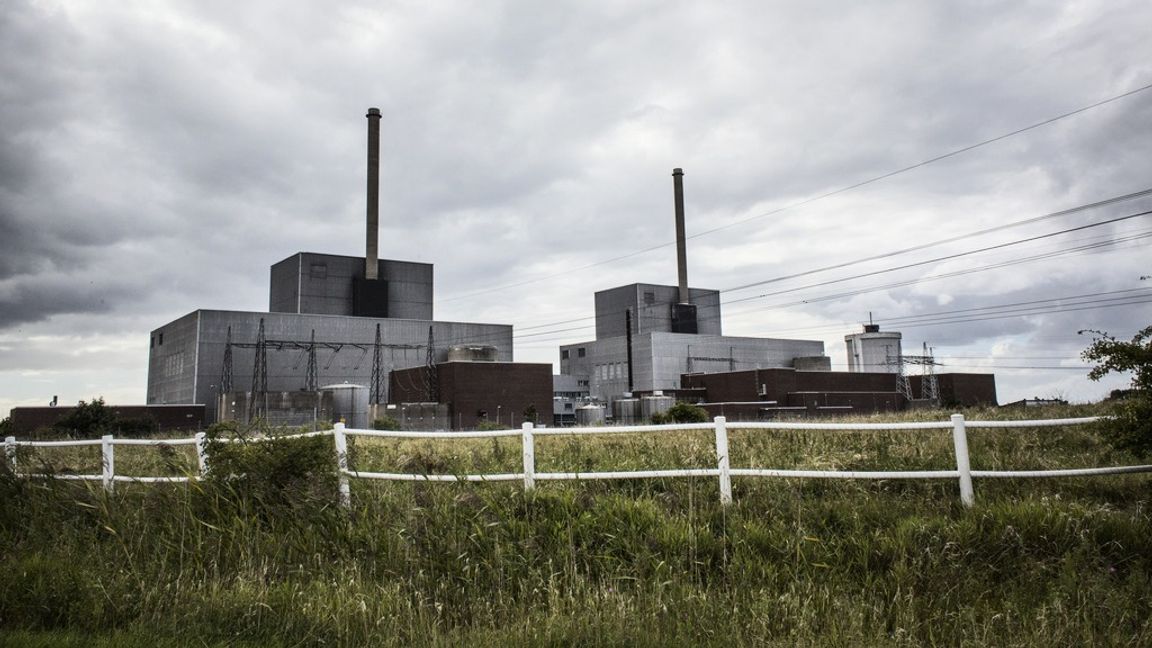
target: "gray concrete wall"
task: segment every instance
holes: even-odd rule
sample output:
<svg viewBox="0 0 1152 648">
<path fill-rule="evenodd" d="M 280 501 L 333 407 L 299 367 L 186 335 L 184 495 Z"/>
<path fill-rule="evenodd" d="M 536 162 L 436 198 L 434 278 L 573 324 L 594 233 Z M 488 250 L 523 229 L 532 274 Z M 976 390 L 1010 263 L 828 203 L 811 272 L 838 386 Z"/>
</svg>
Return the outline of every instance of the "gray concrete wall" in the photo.
<svg viewBox="0 0 1152 648">
<path fill-rule="evenodd" d="M 206 402 L 195 400 L 197 369 L 197 344 L 199 325 L 199 312 L 193 312 L 151 332 L 149 346 L 147 404 L 189 404 Z"/>
<path fill-rule="evenodd" d="M 633 390 L 638 391 L 679 389 L 681 374 L 692 372 L 712 373 L 746 369 L 792 367 L 796 357 L 807 358 L 824 355 L 823 341 L 682 334 L 657 332 L 633 335 Z M 568 350 L 569 360 L 561 360 L 561 373 L 588 379 L 590 396 L 603 401 L 613 401 L 627 390 L 627 351 L 625 337 L 616 337 L 560 347 L 562 351 Z M 578 348 L 585 348 L 584 358 L 578 357 Z"/>
<path fill-rule="evenodd" d="M 506 325 L 347 317 L 322 315 L 223 311 L 197 311 L 152 332 L 154 337 L 163 332 L 165 336 L 164 351 L 155 346 L 149 364 L 148 403 L 200 403 L 208 406 L 207 420 L 216 421 L 216 397 L 221 380 L 227 331 L 231 325 L 233 342 L 255 343 L 261 317 L 265 319 L 266 340 L 294 340 L 306 342 L 314 328 L 317 342 L 359 343 L 363 349 L 346 346 L 338 352 L 325 349 L 317 349 L 318 381 L 320 385 L 344 383 L 368 385 L 371 373 L 375 325 L 381 323 L 382 343 L 420 347 L 406 349 L 382 348 L 383 398 L 387 397 L 387 372 L 393 369 L 420 366 L 425 363 L 429 324 L 433 327 L 436 361 L 445 362 L 449 346 L 460 344 L 484 344 L 496 346 L 499 361 L 512 361 L 512 326 Z M 307 351 L 286 347 L 268 349 L 267 358 L 269 391 L 298 391 L 306 387 Z M 244 391 L 251 389 L 256 349 L 233 347 L 233 390 Z M 183 352 L 183 361 L 166 360 L 167 356 Z M 167 371 L 179 365 L 180 371 Z"/>
<path fill-rule="evenodd" d="M 353 315 L 353 296 L 352 279 L 364 277 L 364 258 L 358 257 L 300 252 L 272 266 L 270 285 L 270 311 L 277 312 L 308 314 Z M 379 278 L 386 281 L 388 286 L 388 318 L 430 320 L 433 316 L 433 268 L 431 264 L 381 259 L 378 264 Z"/>
<path fill-rule="evenodd" d="M 633 312 L 633 334 L 656 332 L 672 332 L 671 306 L 679 301 L 678 288 L 673 286 L 650 284 L 631 284 L 595 293 L 596 339 L 604 339 L 625 335 L 626 309 L 631 308 Z M 698 332 L 704 335 L 722 335 L 721 312 L 719 291 L 699 288 L 690 288 L 691 301 L 697 306 Z"/>
<path fill-rule="evenodd" d="M 849 371 L 854 372 L 863 372 L 900 373 L 899 365 L 887 364 L 888 357 L 897 358 L 902 354 L 901 340 L 902 334 L 898 332 L 882 332 L 866 333 L 846 334 L 845 339 Z"/>
</svg>

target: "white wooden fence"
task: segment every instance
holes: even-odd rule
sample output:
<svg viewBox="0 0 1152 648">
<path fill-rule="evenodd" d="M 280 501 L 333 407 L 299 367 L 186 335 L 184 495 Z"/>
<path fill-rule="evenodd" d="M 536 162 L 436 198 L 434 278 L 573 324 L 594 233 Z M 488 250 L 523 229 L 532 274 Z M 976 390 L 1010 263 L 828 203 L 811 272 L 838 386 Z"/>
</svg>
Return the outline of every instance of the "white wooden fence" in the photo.
<svg viewBox="0 0 1152 648">
<path fill-rule="evenodd" d="M 1033 478 L 1109 475 L 1152 472 L 1152 465 L 1045 470 L 971 470 L 966 429 L 971 428 L 1014 428 L 1080 425 L 1096 421 L 1097 417 L 1016 421 L 966 421 L 962 415 L 954 413 L 949 421 L 906 423 L 850 423 L 740 422 L 733 425 L 742 430 L 908 431 L 951 429 L 956 462 L 956 470 L 918 471 L 829 471 L 731 467 L 729 459 L 728 424 L 725 417 L 716 417 L 712 423 L 570 428 L 534 428 L 531 423 L 524 423 L 520 430 L 445 432 L 396 431 L 349 429 L 339 422 L 330 430 L 260 439 L 270 441 L 280 439 L 330 435 L 334 438 L 341 504 L 350 505 L 350 478 L 402 481 L 475 482 L 522 481 L 525 491 L 534 490 L 537 481 L 695 477 L 714 477 L 718 479 L 721 504 L 728 505 L 732 502 L 731 480 L 733 476 L 840 479 L 958 479 L 961 502 L 970 508 L 975 502 L 972 478 Z M 22 477 L 70 480 L 101 481 L 110 492 L 116 482 L 182 482 L 203 477 L 209 465 L 204 432 L 192 438 L 166 440 L 116 439 L 109 434 L 98 440 L 62 441 L 19 441 L 13 437 L 5 438 L 5 451 L 13 472 Z M 685 469 L 598 472 L 536 472 L 535 439 L 541 436 L 569 436 L 603 434 L 660 433 L 672 430 L 713 430 L 715 438 L 716 466 Z M 460 439 L 521 437 L 523 472 L 494 474 L 426 474 L 373 472 L 354 470 L 348 466 L 347 436 L 399 439 Z M 117 475 L 115 471 L 115 448 L 119 445 L 167 446 L 178 445 L 196 445 L 199 473 L 189 477 L 145 477 Z M 102 454 L 102 473 L 98 475 L 18 473 L 16 449 L 20 447 L 50 447 L 100 446 Z"/>
</svg>

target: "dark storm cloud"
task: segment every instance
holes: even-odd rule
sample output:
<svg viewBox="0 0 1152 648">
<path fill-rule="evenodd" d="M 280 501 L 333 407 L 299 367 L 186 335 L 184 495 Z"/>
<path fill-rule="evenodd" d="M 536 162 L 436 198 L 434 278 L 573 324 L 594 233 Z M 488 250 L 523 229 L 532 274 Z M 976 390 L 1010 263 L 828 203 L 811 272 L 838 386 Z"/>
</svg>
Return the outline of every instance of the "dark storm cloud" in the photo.
<svg viewBox="0 0 1152 648">
<path fill-rule="evenodd" d="M 364 109 L 373 104 L 383 109 L 382 255 L 436 263 L 437 297 L 466 294 L 537 277 L 552 279 L 437 305 L 439 317 L 539 323 L 587 313 L 593 290 L 640 280 L 670 282 L 674 276 L 670 247 L 585 269 L 589 264 L 671 241 L 671 167 L 686 168 L 690 233 L 728 224 L 992 137 L 1147 82 L 1152 74 L 1143 3 L 984 3 L 978 11 L 961 2 L 671 4 L 650 2 L 391 4 L 344 2 L 321 6 L 218 2 L 88 5 L 16 0 L 0 11 L 0 332 L 33 323 L 58 335 L 116 327 L 144 341 L 146 331 L 196 308 L 265 309 L 268 265 L 300 250 L 362 254 Z M 1152 100 L 1140 96 L 843 195 L 692 240 L 689 263 L 694 283 L 720 288 L 1016 219 L 1136 189 L 1147 182 Z M 1106 269 L 1085 262 L 1072 278 L 1052 268 L 1019 268 L 1013 276 L 1035 276 L 1031 288 L 976 280 L 788 310 L 822 322 L 859 321 L 870 308 L 900 315 L 1109 283 L 1108 275 L 1136 267 L 1130 259 Z M 981 344 L 1005 335 L 1047 331 L 1047 319 L 932 329 L 930 339 Z"/>
</svg>

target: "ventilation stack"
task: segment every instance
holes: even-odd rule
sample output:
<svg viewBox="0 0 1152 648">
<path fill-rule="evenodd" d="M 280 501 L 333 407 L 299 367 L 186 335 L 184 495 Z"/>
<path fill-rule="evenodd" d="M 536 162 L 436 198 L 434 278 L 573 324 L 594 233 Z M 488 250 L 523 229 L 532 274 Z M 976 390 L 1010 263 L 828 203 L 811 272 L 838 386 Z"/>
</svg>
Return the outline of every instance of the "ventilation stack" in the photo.
<svg viewBox="0 0 1152 648">
<path fill-rule="evenodd" d="M 388 289 L 387 282 L 378 276 L 379 261 L 378 246 L 379 212 L 380 140 L 380 124 L 381 114 L 379 108 L 369 108 L 366 117 L 368 121 L 367 163 L 366 252 L 364 274 L 363 278 L 353 278 L 353 315 L 369 317 L 388 317 Z"/>
<path fill-rule="evenodd" d="M 675 219 L 677 260 L 679 302 L 672 305 L 671 317 L 672 325 L 672 332 L 694 334 L 698 333 L 698 328 L 696 307 L 691 301 L 687 277 L 685 218 L 682 178 L 684 174 L 681 168 L 675 168 L 672 173 L 674 184 Z"/>
</svg>

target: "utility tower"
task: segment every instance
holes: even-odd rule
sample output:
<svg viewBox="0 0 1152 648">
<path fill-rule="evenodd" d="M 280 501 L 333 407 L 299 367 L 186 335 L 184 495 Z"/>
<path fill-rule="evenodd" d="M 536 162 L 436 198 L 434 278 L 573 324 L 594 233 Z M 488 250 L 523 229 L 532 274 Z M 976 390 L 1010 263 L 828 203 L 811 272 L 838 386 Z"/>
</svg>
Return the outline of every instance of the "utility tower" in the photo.
<svg viewBox="0 0 1152 648">
<path fill-rule="evenodd" d="M 381 392 L 382 372 L 381 335 L 380 323 L 377 323 L 375 329 L 375 338 L 373 348 L 373 360 L 370 378 L 370 397 L 369 402 L 372 404 L 379 404 L 382 396 Z"/>
<path fill-rule="evenodd" d="M 908 366 L 920 366 L 922 370 L 921 398 L 939 405 L 939 389 L 934 367 L 938 364 L 925 342 L 922 355 L 887 354 L 885 364 L 898 368 L 897 383 L 897 390 L 909 401 L 914 400 L 908 372 Z"/>
<path fill-rule="evenodd" d="M 256 418 L 260 418 L 266 415 L 267 405 L 267 346 L 265 334 L 265 322 L 261 317 L 256 341 L 252 385 L 248 410 L 249 422 Z M 254 412 L 260 415 L 253 418 Z"/>
</svg>

